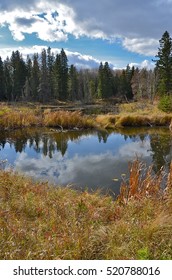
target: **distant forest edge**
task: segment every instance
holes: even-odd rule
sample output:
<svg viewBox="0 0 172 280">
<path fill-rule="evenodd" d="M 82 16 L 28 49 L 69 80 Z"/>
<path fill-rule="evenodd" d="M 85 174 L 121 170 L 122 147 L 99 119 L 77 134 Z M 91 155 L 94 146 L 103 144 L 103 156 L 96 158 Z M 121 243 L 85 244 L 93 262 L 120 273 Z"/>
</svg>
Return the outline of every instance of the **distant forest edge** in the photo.
<svg viewBox="0 0 172 280">
<path fill-rule="evenodd" d="M 4 62 L 0 56 L 0 101 L 28 101 L 46 103 L 56 100 L 67 101 L 76 101 L 91 102 L 96 99 L 106 99 L 114 97 L 129 100 L 136 99 L 134 100 L 148 99 L 152 102 L 157 96 L 167 103 L 169 111 L 170 109 L 172 90 L 172 40 L 167 30 L 159 41 L 160 44 L 157 55 L 155 57 L 155 68 L 150 70 L 145 68 L 141 69 L 127 65 L 126 69 L 120 70 L 112 70 L 108 62 L 100 63 L 99 69 L 78 69 L 73 65 L 68 65 L 68 58 L 63 48 L 59 54 L 53 54 L 50 47 L 42 50 L 41 54 L 36 53 L 31 57 L 28 55 L 26 60 L 23 59 L 22 55 L 18 50 L 12 53 L 11 58 L 7 57 Z"/>
</svg>

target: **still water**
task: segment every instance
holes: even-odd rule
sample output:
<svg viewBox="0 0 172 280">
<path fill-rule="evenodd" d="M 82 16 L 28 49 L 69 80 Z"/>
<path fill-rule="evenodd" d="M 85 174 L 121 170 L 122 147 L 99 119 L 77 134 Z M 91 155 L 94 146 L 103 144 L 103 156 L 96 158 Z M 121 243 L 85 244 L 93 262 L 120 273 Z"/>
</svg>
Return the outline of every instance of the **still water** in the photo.
<svg viewBox="0 0 172 280">
<path fill-rule="evenodd" d="M 120 184 L 122 180 L 121 175 L 128 177 L 128 165 L 134 158 L 138 157 L 147 164 L 153 164 L 155 173 L 162 165 L 168 169 L 169 164 L 172 159 L 172 136 L 167 128 L 155 129 L 130 129 L 119 131 L 108 132 L 86 131 L 60 132 L 53 131 L 49 129 L 26 129 L 7 132 L 0 132 L 0 160 L 8 160 L 4 167 L 5 168 L 13 167 L 16 170 L 21 172 L 35 179 L 39 179 L 60 185 L 71 185 L 77 188 L 92 190 L 100 188 L 104 191 L 109 190 L 118 194 Z"/>
</svg>

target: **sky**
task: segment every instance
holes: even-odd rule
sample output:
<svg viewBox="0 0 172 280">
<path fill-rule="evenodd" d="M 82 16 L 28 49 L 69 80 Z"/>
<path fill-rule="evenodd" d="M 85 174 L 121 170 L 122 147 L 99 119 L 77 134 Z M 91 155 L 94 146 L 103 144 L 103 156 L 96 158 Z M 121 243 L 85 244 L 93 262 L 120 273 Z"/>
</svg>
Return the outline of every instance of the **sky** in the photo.
<svg viewBox="0 0 172 280">
<path fill-rule="evenodd" d="M 98 67 L 100 62 L 108 61 L 112 68 L 117 69 L 125 68 L 127 64 L 143 67 L 151 68 L 155 65 L 152 61 L 157 53 L 159 45 L 159 41 L 166 29 L 172 36 L 172 0 L 84 0 L 26 0 L 0 0 L 0 56 L 4 59 L 14 51 L 18 49 L 24 56 L 38 52 L 50 46 L 55 54 L 64 48 L 69 60 L 69 64 L 74 64 L 80 68 L 94 68 Z"/>
</svg>

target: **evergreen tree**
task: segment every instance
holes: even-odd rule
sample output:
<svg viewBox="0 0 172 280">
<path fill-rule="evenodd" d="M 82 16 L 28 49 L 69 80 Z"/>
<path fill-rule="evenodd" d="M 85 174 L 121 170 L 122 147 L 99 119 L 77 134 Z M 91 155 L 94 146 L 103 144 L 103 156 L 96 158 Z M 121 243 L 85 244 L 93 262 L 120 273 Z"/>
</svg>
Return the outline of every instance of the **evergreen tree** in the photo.
<svg viewBox="0 0 172 280">
<path fill-rule="evenodd" d="M 78 99 L 78 75 L 76 67 L 73 65 L 71 65 L 69 69 L 69 83 L 68 87 L 69 93 L 69 99 L 73 101 Z"/>
<path fill-rule="evenodd" d="M 66 55 L 63 49 L 62 49 L 60 53 L 61 54 L 57 54 L 56 57 L 53 69 L 53 77 L 54 91 L 54 97 L 64 101 L 68 98 L 68 60 Z"/>
<path fill-rule="evenodd" d="M 60 67 L 61 67 L 60 71 L 61 85 L 59 93 L 59 96 L 60 100 L 66 100 L 68 96 L 68 60 L 65 52 L 62 48 L 60 55 L 60 63 L 61 63 Z"/>
<path fill-rule="evenodd" d="M 158 49 L 158 54 L 155 56 L 159 59 L 155 61 L 156 63 L 156 67 L 159 73 L 159 79 L 158 88 L 160 93 L 163 94 L 169 94 L 172 90 L 172 40 L 170 37 L 169 33 L 166 31 L 163 35 L 161 39 L 159 40 L 160 46 Z"/>
<path fill-rule="evenodd" d="M 47 60 L 48 76 L 48 83 L 50 87 L 50 98 L 53 98 L 54 96 L 53 80 L 53 69 L 54 59 L 54 55 L 51 51 L 51 50 L 50 46 L 47 50 Z"/>
<path fill-rule="evenodd" d="M 32 66 L 32 62 L 29 56 L 27 56 L 26 67 L 27 75 L 24 87 L 24 96 L 23 96 L 25 100 L 30 100 L 31 102 L 32 98 L 31 82 L 31 76 Z"/>
<path fill-rule="evenodd" d="M 128 65 L 127 65 L 126 69 L 125 73 L 126 72 L 126 96 L 127 99 L 131 99 L 133 98 L 133 94 L 131 84 L 132 78 L 134 74 L 135 69 L 133 65 L 133 67 L 131 67 Z"/>
<path fill-rule="evenodd" d="M 12 83 L 13 85 L 12 78 L 12 72 L 13 72 L 12 70 L 11 63 L 8 57 L 7 58 L 4 62 L 4 77 L 5 91 L 5 95 L 7 100 L 10 101 L 12 100 Z"/>
<path fill-rule="evenodd" d="M 60 90 L 62 86 L 61 85 L 61 63 L 60 56 L 58 53 L 56 56 L 55 63 L 54 63 L 52 75 L 53 75 L 53 86 L 54 98 L 59 99 L 60 95 Z"/>
<path fill-rule="evenodd" d="M 98 74 L 98 98 L 103 98 L 105 85 L 104 84 L 104 68 L 102 62 L 101 62 L 99 67 Z"/>
<path fill-rule="evenodd" d="M 112 97 L 114 92 L 113 91 L 113 85 L 114 87 L 113 81 L 114 83 L 113 79 L 113 76 L 110 68 L 108 62 L 105 62 L 103 72 L 105 73 L 103 74 L 104 80 L 104 85 L 105 83 L 104 89 L 103 98 L 107 98 Z"/>
<path fill-rule="evenodd" d="M 27 74 L 27 70 L 26 65 L 23 59 L 21 53 L 20 55 L 19 51 L 15 51 L 17 52 L 12 52 L 11 61 L 12 79 L 12 98 L 15 102 L 16 101 L 20 100 L 23 94 L 24 87 L 26 79 Z"/>
<path fill-rule="evenodd" d="M 108 62 L 105 62 L 104 66 L 101 61 L 99 68 L 98 75 L 98 97 L 101 98 L 108 98 L 114 95 L 114 80 L 111 69 L 110 68 Z"/>
<path fill-rule="evenodd" d="M 33 65 L 31 71 L 31 85 L 32 97 L 33 101 L 38 101 L 39 99 L 39 93 L 38 95 L 40 80 L 40 71 L 38 59 L 38 54 L 34 54 L 33 57 Z"/>
<path fill-rule="evenodd" d="M 48 76 L 47 58 L 47 54 L 45 49 L 43 49 L 41 55 L 41 65 L 40 78 L 39 91 L 39 95 L 40 101 L 44 103 L 49 101 L 50 99 L 51 91 Z"/>
<path fill-rule="evenodd" d="M 3 62 L 0 56 L 0 100 L 2 101 L 6 99 L 5 93 L 5 89 L 4 76 L 4 69 Z"/>
</svg>

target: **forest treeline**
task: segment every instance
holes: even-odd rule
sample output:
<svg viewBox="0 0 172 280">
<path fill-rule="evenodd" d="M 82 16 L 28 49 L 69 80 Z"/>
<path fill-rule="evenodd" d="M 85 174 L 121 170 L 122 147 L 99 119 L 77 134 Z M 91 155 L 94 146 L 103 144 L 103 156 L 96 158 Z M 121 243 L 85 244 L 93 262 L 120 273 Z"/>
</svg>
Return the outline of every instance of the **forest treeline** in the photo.
<svg viewBox="0 0 172 280">
<path fill-rule="evenodd" d="M 8 57 L 3 61 L 0 56 L 0 101 L 29 101 L 45 103 L 56 100 L 67 101 L 75 101 L 79 100 L 85 102 L 91 102 L 96 99 L 101 98 L 106 99 L 116 97 L 129 100 L 134 99 L 138 100 L 147 98 L 152 102 L 158 93 L 159 94 L 168 96 L 172 90 L 172 42 L 169 34 L 166 30 L 161 39 L 155 62 L 155 67 L 152 71 L 145 68 L 141 69 L 127 65 L 126 69 L 120 70 L 115 70 L 111 69 L 108 62 L 103 63 L 101 62 L 98 69 L 78 69 L 73 65 L 69 65 L 67 56 L 63 48 L 60 53 L 55 55 L 50 48 L 42 50 L 41 54 L 36 53 L 31 58 L 28 54 L 26 61 L 18 50 L 12 53 L 10 58 Z"/>
</svg>

